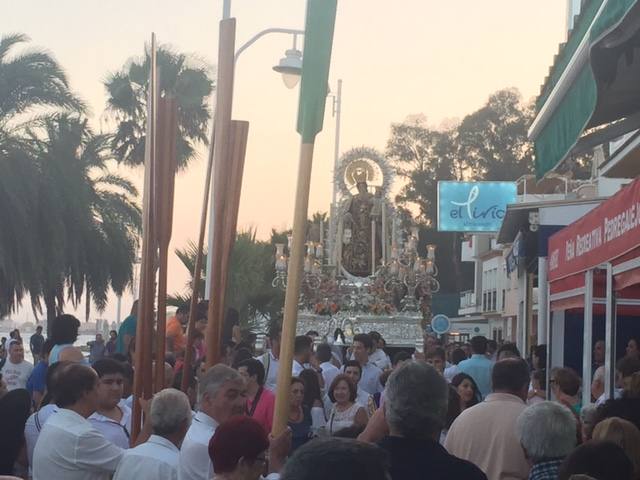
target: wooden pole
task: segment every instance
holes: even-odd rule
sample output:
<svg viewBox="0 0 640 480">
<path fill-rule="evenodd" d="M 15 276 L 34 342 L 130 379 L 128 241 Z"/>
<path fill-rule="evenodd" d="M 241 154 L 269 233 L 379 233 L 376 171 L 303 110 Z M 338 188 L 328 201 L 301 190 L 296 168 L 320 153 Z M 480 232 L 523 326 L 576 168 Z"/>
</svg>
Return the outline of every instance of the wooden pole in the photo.
<svg viewBox="0 0 640 480">
<path fill-rule="evenodd" d="M 208 316 L 208 327 L 206 333 L 206 343 L 207 349 L 206 366 L 211 367 L 220 359 L 220 346 L 217 341 L 220 336 L 221 326 L 216 318 L 216 302 L 220 302 L 224 295 L 221 289 L 222 280 L 221 273 L 221 260 L 223 244 L 224 214 L 228 200 L 227 195 L 228 184 L 226 180 L 228 176 L 229 146 L 231 123 L 235 57 L 235 19 L 230 18 L 221 21 L 220 26 L 218 60 L 218 72 L 215 128 L 214 165 L 214 208 L 212 220 L 213 224 L 213 239 L 210 264 L 212 268 L 209 274 L 211 289 L 209 297 Z"/>
<path fill-rule="evenodd" d="M 291 251 L 288 269 L 287 288 L 286 290 L 279 365 L 277 380 L 277 392 L 272 433 L 276 437 L 285 431 L 288 418 L 290 382 L 291 382 L 294 342 L 297 324 L 298 305 L 302 276 L 305 248 L 305 230 L 309 199 L 314 144 L 303 143 L 301 147 L 295 204 Z"/>
<path fill-rule="evenodd" d="M 223 241 L 221 260 L 220 285 L 219 289 L 222 293 L 217 302 L 215 325 L 220 326 L 216 330 L 216 344 L 221 345 L 222 326 L 225 318 L 225 299 L 230 259 L 235 241 L 244 165 L 247 143 L 249 123 L 245 121 L 232 121 L 230 134 L 229 171 L 226 194 L 228 201 L 224 214 Z"/>
<path fill-rule="evenodd" d="M 193 360 L 193 347 L 196 317 L 200 290 L 204 243 L 207 221 L 210 190 L 213 162 L 213 154 L 215 142 L 215 123 L 212 129 L 204 188 L 203 203 L 201 211 L 200 228 L 198 240 L 197 251 L 194 268 L 191 287 L 191 296 L 188 325 L 187 326 L 187 344 L 185 352 L 184 364 L 181 384 L 180 389 L 186 393 L 191 379 L 192 371 L 190 367 Z"/>
<path fill-rule="evenodd" d="M 131 444 L 134 445 L 141 428 L 142 414 L 138 398 L 150 398 L 151 392 L 151 375 L 152 321 L 154 298 L 154 267 L 156 248 L 157 247 L 154 234 L 154 217 L 155 197 L 154 193 L 155 177 L 155 140 L 157 105 L 157 73 L 156 36 L 152 34 L 150 55 L 151 59 L 150 77 L 147 107 L 147 129 L 145 145 L 145 175 L 143 201 L 143 230 L 140 278 L 140 286 L 139 307 L 136 330 L 135 347 L 134 395 L 132 425 Z"/>
<path fill-rule="evenodd" d="M 158 161 L 158 190 L 156 190 L 158 202 L 159 257 L 157 315 L 156 349 L 155 360 L 155 392 L 160 391 L 164 388 L 165 369 L 164 369 L 166 346 L 166 313 L 168 253 L 172 230 L 175 176 L 177 160 L 176 155 L 177 123 L 177 104 L 174 98 L 167 96 L 159 99 L 158 120 L 158 133 L 157 137 L 159 142 Z"/>
</svg>

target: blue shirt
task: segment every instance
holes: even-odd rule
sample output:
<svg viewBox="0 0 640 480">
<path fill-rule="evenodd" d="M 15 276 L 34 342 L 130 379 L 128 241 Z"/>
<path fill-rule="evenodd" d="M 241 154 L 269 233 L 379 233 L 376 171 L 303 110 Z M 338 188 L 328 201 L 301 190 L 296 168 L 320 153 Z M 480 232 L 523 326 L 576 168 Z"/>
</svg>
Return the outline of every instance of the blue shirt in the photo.
<svg viewBox="0 0 640 480">
<path fill-rule="evenodd" d="M 47 362 L 41 360 L 35 367 L 32 372 L 26 384 L 26 388 L 29 392 L 32 397 L 34 392 L 34 391 L 42 393 L 46 390 L 46 377 L 48 366 Z"/>
<path fill-rule="evenodd" d="M 465 373 L 472 377 L 476 383 L 483 399 L 492 391 L 491 371 L 492 373 L 493 362 L 484 355 L 480 354 L 473 354 L 470 358 L 459 363 L 458 368 L 459 372 Z"/>
</svg>

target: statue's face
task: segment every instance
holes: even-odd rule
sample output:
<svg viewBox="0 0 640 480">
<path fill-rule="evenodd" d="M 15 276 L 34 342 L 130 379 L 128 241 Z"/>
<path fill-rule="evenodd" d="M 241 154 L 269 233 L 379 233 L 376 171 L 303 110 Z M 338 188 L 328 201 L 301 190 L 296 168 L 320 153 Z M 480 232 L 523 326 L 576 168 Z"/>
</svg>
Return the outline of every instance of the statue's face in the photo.
<svg viewBox="0 0 640 480">
<path fill-rule="evenodd" d="M 357 185 L 357 189 L 359 193 L 363 194 L 368 192 L 367 183 L 365 182 L 358 182 Z"/>
</svg>

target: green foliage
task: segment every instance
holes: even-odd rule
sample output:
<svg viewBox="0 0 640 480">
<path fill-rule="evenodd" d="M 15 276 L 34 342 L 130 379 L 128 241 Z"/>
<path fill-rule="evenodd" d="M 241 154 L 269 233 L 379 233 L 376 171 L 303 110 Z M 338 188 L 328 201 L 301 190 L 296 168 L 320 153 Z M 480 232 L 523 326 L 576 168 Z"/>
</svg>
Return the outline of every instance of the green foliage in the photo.
<svg viewBox="0 0 640 480">
<path fill-rule="evenodd" d="M 465 288 L 464 279 L 470 277 L 458 255 L 461 238 L 461 233 L 435 232 L 437 217 L 437 181 L 490 180 L 494 181 L 507 180 L 514 181 L 523 175 L 533 171 L 532 144 L 527 140 L 527 128 L 532 119 L 532 107 L 522 104 L 519 92 L 513 88 L 495 92 L 481 109 L 465 117 L 459 125 L 439 129 L 429 128 L 423 118 L 419 116 L 408 122 L 392 125 L 391 136 L 387 144 L 387 156 L 395 165 L 399 176 L 405 182 L 396 198 L 402 215 L 404 228 L 408 228 L 407 219 L 411 219 L 411 206 L 417 206 L 418 212 L 415 221 L 423 226 L 423 236 L 430 236 L 430 241 L 438 245 L 438 264 L 451 266 L 451 268 L 441 268 L 439 277 L 443 292 L 459 291 Z"/>
<path fill-rule="evenodd" d="M 419 209 L 418 222 L 434 228 L 437 216 L 437 181 L 442 180 L 515 180 L 533 170 L 532 147 L 527 138 L 527 129 L 532 117 L 532 108 L 522 104 L 520 95 L 516 89 L 506 89 L 494 93 L 481 109 L 465 117 L 459 125 L 441 130 L 428 127 L 420 117 L 410 122 L 392 125 L 391 136 L 387 144 L 387 156 L 396 165 L 398 175 L 406 181 L 396 199 L 401 206 L 416 205 Z"/>
<path fill-rule="evenodd" d="M 109 137 L 93 134 L 83 116 L 84 105 L 70 90 L 63 70 L 49 54 L 34 49 L 10 57 L 9 53 L 16 46 L 27 41 L 27 36 L 16 34 L 0 38 L 0 188 L 0 317 L 18 308 L 25 297 L 29 295 L 34 312 L 41 312 L 43 300 L 50 320 L 68 301 L 77 306 L 83 295 L 90 296 L 98 309 L 104 309 L 109 288 L 120 294 L 131 281 L 138 231 L 140 227 L 140 212 L 134 200 L 138 192 L 129 181 L 108 171 L 106 162 L 111 158 Z M 47 107 L 44 115 L 38 110 Z"/>
<path fill-rule="evenodd" d="M 211 116 L 208 99 L 213 90 L 213 82 L 207 68 L 198 64 L 195 58 L 171 51 L 168 47 L 159 47 L 157 51 L 157 60 L 159 68 L 159 89 L 161 95 L 168 94 L 174 95 L 178 104 L 178 129 L 177 140 L 178 168 L 185 168 L 196 155 L 195 149 L 199 143 L 207 145 L 208 141 L 207 126 Z M 144 161 L 147 108 L 150 66 L 150 53 L 147 47 L 144 57 L 130 60 L 121 71 L 110 74 L 106 81 L 108 111 L 114 115 L 118 123 L 112 141 L 112 147 L 117 160 L 129 165 L 141 165 Z"/>
<path fill-rule="evenodd" d="M 473 169 L 479 179 L 493 181 L 514 181 L 523 175 L 533 172 L 533 144 L 528 140 L 527 131 L 533 119 L 533 110 L 531 106 L 523 105 L 520 93 L 515 89 L 505 89 L 492 94 L 485 106 L 464 118 L 458 129 L 458 140 L 461 153 Z"/>
<path fill-rule="evenodd" d="M 249 230 L 237 234 L 230 261 L 229 275 L 226 296 L 226 306 L 236 308 L 240 313 L 242 328 L 254 327 L 259 317 L 273 317 L 278 315 L 282 308 L 284 300 L 284 293 L 270 286 L 274 273 L 274 250 L 272 242 L 258 241 L 255 236 L 255 230 Z M 193 275 L 197 250 L 195 244 L 189 243 L 185 248 L 174 251 L 187 270 Z M 172 294 L 167 301 L 169 305 L 177 306 L 190 304 L 190 294 Z M 201 279 L 200 299 L 204 293 L 204 271 Z M 191 286 L 191 279 L 186 287 L 188 293 Z M 206 256 L 202 265 L 206 265 Z"/>
<path fill-rule="evenodd" d="M 84 109 L 84 105 L 69 89 L 68 81 L 64 72 L 54 58 L 44 51 L 32 49 L 13 56 L 9 55 L 12 49 L 29 40 L 25 34 L 9 34 L 0 38 L 0 128 L 5 128 L 10 121 L 14 119 L 16 115 L 27 113 L 35 107 L 58 107 L 80 111 Z"/>
</svg>

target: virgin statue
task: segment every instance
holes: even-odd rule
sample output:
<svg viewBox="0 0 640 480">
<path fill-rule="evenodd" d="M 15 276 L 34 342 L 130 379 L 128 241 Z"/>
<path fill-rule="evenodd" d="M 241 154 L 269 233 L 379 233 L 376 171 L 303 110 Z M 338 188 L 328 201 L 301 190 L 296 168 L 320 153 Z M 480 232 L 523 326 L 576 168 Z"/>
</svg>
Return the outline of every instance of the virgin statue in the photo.
<svg viewBox="0 0 640 480">
<path fill-rule="evenodd" d="M 356 182 L 357 193 L 346 199 L 345 212 L 342 221 L 342 252 L 341 263 L 345 270 L 352 275 L 359 277 L 366 277 L 372 274 L 380 262 L 382 253 L 381 244 L 381 199 L 369 192 L 367 182 L 367 171 L 359 168 L 354 175 Z"/>
</svg>

